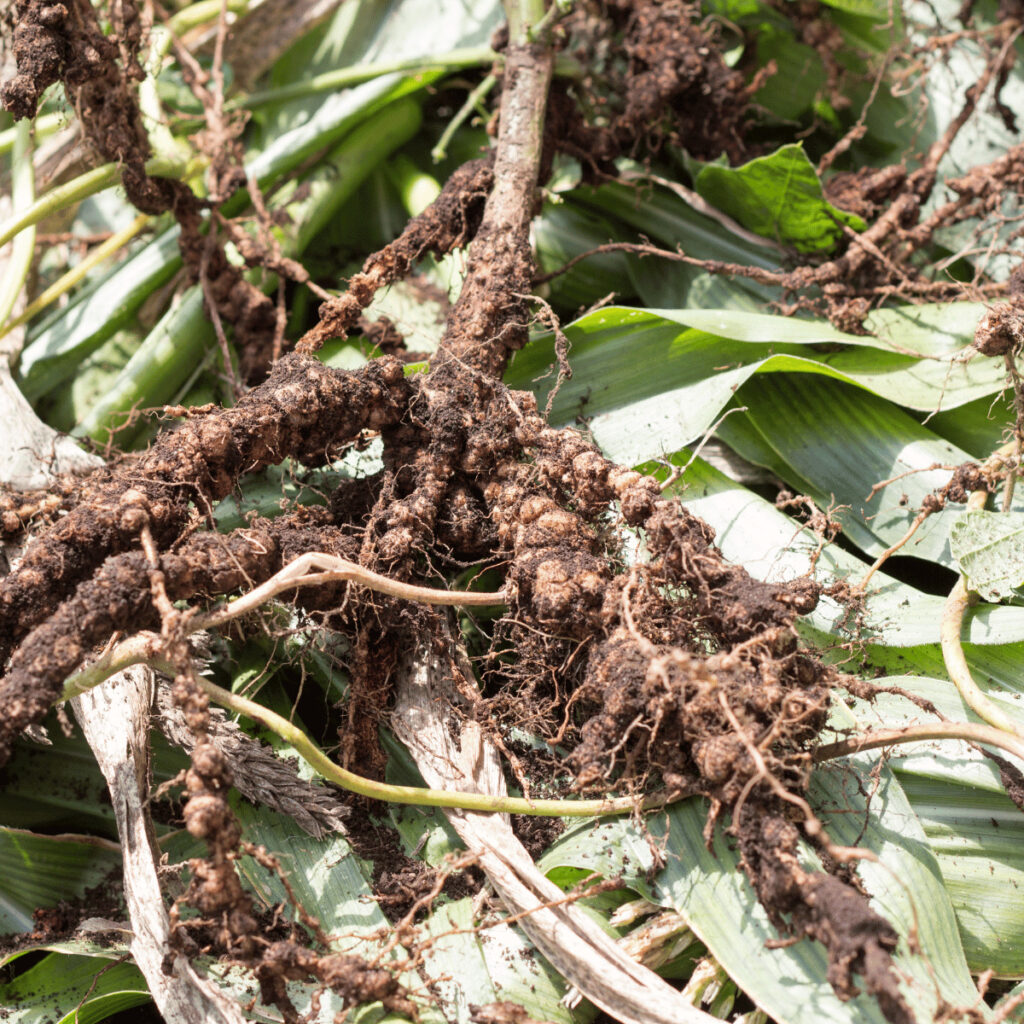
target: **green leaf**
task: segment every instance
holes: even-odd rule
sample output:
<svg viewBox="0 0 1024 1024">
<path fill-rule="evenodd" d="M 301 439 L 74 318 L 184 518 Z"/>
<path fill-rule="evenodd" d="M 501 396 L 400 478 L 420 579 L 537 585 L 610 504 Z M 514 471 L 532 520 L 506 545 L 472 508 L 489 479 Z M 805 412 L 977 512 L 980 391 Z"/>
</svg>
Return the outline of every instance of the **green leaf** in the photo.
<svg viewBox="0 0 1024 1024">
<path fill-rule="evenodd" d="M 30 339 L 22 353 L 19 364 L 19 385 L 30 401 L 34 401 L 61 382 L 74 375 L 80 362 L 119 329 L 129 323 L 144 299 L 166 282 L 181 265 L 178 243 L 179 229 L 175 227 L 164 232 L 138 252 L 113 268 L 101 280 L 79 291 L 69 303 L 30 331 Z"/>
<path fill-rule="evenodd" d="M 644 310 L 613 306 L 587 315 L 566 327 L 574 378 L 562 384 L 552 409 L 552 422 L 559 425 L 587 415 L 593 437 L 611 459 L 633 464 L 674 451 L 700 437 L 714 423 L 739 387 L 757 374 L 815 374 L 840 380 L 922 412 L 953 407 L 1003 389 L 1003 370 L 991 361 L 963 362 L 950 356 L 940 359 L 892 351 L 890 338 L 909 336 L 912 330 L 903 321 L 879 320 L 880 338 L 847 335 L 825 323 L 737 310 Z M 556 380 L 553 334 L 540 335 L 516 356 L 505 379 L 512 387 L 534 390 L 543 408 Z M 934 436 L 915 424 L 922 437 Z M 925 342 L 918 336 L 910 340 L 920 347 Z"/>
<path fill-rule="evenodd" d="M 367 873 L 344 836 L 335 833 L 318 840 L 298 831 L 287 817 L 262 807 L 258 809 L 240 800 L 235 802 L 235 809 L 244 830 L 246 840 L 263 846 L 279 859 L 299 901 L 308 912 L 318 917 L 324 930 L 332 936 L 345 936 L 348 945 L 356 935 L 365 939 L 377 929 L 389 927 L 388 920 L 373 897 Z M 280 878 L 258 865 L 249 857 L 239 860 L 241 874 L 268 908 L 288 900 Z"/>
<path fill-rule="evenodd" d="M 54 953 L 48 956 L 0 988 L 0 1003 L 4 1008 L 4 1020 L 10 1024 L 39 1024 L 43 1020 L 49 1024 L 96 1024 L 115 1014 L 149 1002 L 150 996 L 140 971 L 131 963 L 112 963 L 96 957 L 71 956 Z"/>
<path fill-rule="evenodd" d="M 826 74 L 821 57 L 814 48 L 797 40 L 790 25 L 765 25 L 756 35 L 756 58 L 758 67 L 765 67 L 774 60 L 776 68 L 755 94 L 755 102 L 776 118 L 785 121 L 793 121 L 809 114 L 821 96 L 826 85 Z"/>
<path fill-rule="evenodd" d="M 109 883 L 119 890 L 121 854 L 114 844 L 101 840 L 90 841 L 77 837 L 52 837 L 0 826 L 0 934 L 30 931 L 33 927 L 33 912 L 38 908 L 55 907 L 60 901 L 82 896 L 87 890 Z"/>
<path fill-rule="evenodd" d="M 1024 975 L 1024 909 L 1016 895 L 1024 881 L 1024 867 L 1019 854 L 1024 842 L 1024 817 L 1007 796 L 996 765 L 975 747 L 961 741 L 934 740 L 896 746 L 887 757 L 923 826 L 956 914 L 967 960 L 973 971 L 992 969 L 1002 976 Z M 948 679 L 914 675 L 896 675 L 875 680 L 880 687 L 896 686 L 932 703 L 948 720 L 980 722 Z M 904 726 L 935 720 L 908 699 L 894 693 L 879 693 L 873 701 L 854 700 L 849 703 L 860 729 Z M 992 700 L 1024 727 L 1024 709 L 1019 704 L 1020 681 L 1017 695 L 1001 693 L 989 686 L 982 673 L 976 673 Z M 912 668 L 917 658 L 905 658 L 905 668 Z"/>
<path fill-rule="evenodd" d="M 967 582 L 968 588 L 979 593 L 984 599 L 996 602 L 1021 596 L 1019 590 L 1024 584 L 1024 512 L 997 513 L 981 510 L 969 510 L 962 513 L 950 530 L 950 543 L 952 554 Z"/>
<path fill-rule="evenodd" d="M 438 906 L 423 923 L 424 938 L 430 937 L 433 941 L 424 953 L 424 968 L 427 975 L 434 980 L 432 987 L 442 1006 L 446 1019 L 461 1024 L 468 1024 L 471 1018 L 470 1005 L 486 1005 L 501 999 L 493 982 L 484 949 L 484 933 L 476 933 L 474 929 L 473 898 L 467 897 L 460 900 Z M 554 1001 L 556 1011 L 563 1008 Z"/>
<path fill-rule="evenodd" d="M 585 187 L 573 191 L 567 201 L 616 217 L 625 227 L 673 249 L 682 244 L 687 255 L 702 260 L 715 260 L 776 270 L 780 253 L 769 242 L 760 247 L 732 233 L 716 220 L 696 211 L 679 196 L 660 186 L 641 191 L 622 184 L 608 184 L 596 189 Z M 628 264 L 631 279 L 644 301 L 655 302 L 660 306 L 681 307 L 702 306 L 699 302 L 691 301 L 690 288 L 704 273 L 698 268 L 675 263 L 661 265 L 656 260 L 631 258 Z M 742 277 L 729 280 L 730 290 L 744 292 L 756 300 L 770 301 L 779 297 L 779 290 Z M 651 293 L 647 291 L 650 278 L 657 278 Z M 587 301 L 592 302 L 606 294 L 591 295 Z M 616 291 L 625 291 L 621 282 Z"/>
<path fill-rule="evenodd" d="M 695 188 L 700 195 L 753 232 L 804 252 L 832 249 L 842 236 L 842 224 L 863 231 L 867 226 L 859 216 L 837 209 L 824 198 L 821 182 L 801 145 L 786 145 L 769 156 L 757 158 L 736 168 L 707 164 L 696 177 Z"/>
<path fill-rule="evenodd" d="M 110 805 L 106 783 L 87 744 L 80 733 L 70 738 L 65 736 L 53 715 L 47 721 L 50 745 L 42 745 L 22 739 L 15 744 L 14 753 L 4 770 L 3 789 L 0 793 L 0 820 L 5 826 L 43 832 L 87 832 L 113 840 L 118 839 L 113 809 Z"/>
<path fill-rule="evenodd" d="M 827 960 L 823 947 L 806 939 L 784 949 L 766 949 L 765 942 L 778 936 L 738 867 L 738 857 L 719 833 L 712 852 L 706 849 L 703 838 L 705 811 L 698 801 L 687 801 L 668 810 L 666 830 L 654 819 L 652 830 L 666 845 L 666 867 L 656 881 L 663 898 L 678 910 L 739 987 L 780 1024 L 811 1024 L 823 1020 L 864 1024 L 885 1020 L 875 1000 L 863 994 L 848 1002 L 839 1002 L 827 980 Z M 815 773 L 812 800 L 834 839 L 844 845 L 854 842 L 875 852 L 884 866 L 862 862 L 858 872 L 876 901 L 877 908 L 903 936 L 897 963 L 913 980 L 902 989 L 921 1021 L 934 1018 L 936 981 L 943 997 L 958 1005 L 973 1003 L 973 987 L 957 936 L 953 912 L 922 831 L 898 783 L 884 767 L 871 802 L 872 814 L 868 817 L 864 795 L 871 783 L 860 777 L 869 765 L 848 763 Z M 923 957 L 909 955 L 906 940 L 916 925 Z"/>
<path fill-rule="evenodd" d="M 613 240 L 619 233 L 610 221 L 569 202 L 547 203 L 533 226 L 535 252 L 539 268 L 543 273 L 559 269 L 574 257 Z M 575 310 L 609 293 L 632 292 L 628 286 L 630 261 L 624 253 L 613 252 L 594 255 L 551 281 L 549 301 Z"/>
<path fill-rule="evenodd" d="M 886 4 L 877 0 L 822 0 L 826 5 L 835 9 L 856 15 L 870 18 L 874 20 L 882 20 L 889 17 L 889 10 Z"/>
<path fill-rule="evenodd" d="M 774 465 L 789 485 L 809 494 L 823 507 L 835 506 L 846 537 L 873 558 L 905 536 L 926 497 L 943 487 L 950 478 L 949 468 L 971 460 L 968 455 L 934 434 L 889 401 L 819 378 L 787 374 L 758 377 L 747 382 L 737 398 L 748 410 L 729 417 L 721 426 L 719 436 L 743 455 L 744 449 L 743 420 L 747 420 L 777 456 Z M 953 566 L 948 544 L 949 531 L 961 512 L 955 505 L 927 517 L 901 553 Z M 875 492 L 876 484 L 892 481 Z"/>
</svg>

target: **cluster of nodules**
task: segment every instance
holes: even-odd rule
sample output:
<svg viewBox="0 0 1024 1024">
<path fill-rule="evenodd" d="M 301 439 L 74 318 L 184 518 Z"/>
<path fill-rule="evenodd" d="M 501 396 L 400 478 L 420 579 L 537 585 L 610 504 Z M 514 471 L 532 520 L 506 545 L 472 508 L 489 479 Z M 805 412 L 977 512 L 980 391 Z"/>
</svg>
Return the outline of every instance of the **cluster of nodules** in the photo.
<svg viewBox="0 0 1024 1024">
<path fill-rule="evenodd" d="M 197 686 L 190 668 L 176 678 L 171 694 L 197 740 L 184 781 L 188 797 L 182 815 L 189 834 L 207 844 L 207 856 L 190 860 L 190 883 L 182 899 L 171 908 L 172 943 L 184 952 L 195 956 L 204 946 L 248 965 L 260 984 L 262 1002 L 278 1007 L 286 1024 L 295 1024 L 302 1019 L 287 992 L 287 981 L 313 982 L 341 997 L 345 1007 L 380 1001 L 389 1009 L 415 1016 L 414 1009 L 391 972 L 371 965 L 355 956 L 319 952 L 296 938 L 271 942 L 255 917 L 252 897 L 243 889 L 235 864 L 240 851 L 248 851 L 268 870 L 281 870 L 262 848 L 243 847 L 241 827 L 228 802 L 233 777 L 225 753 L 208 737 L 209 711 L 207 698 Z M 184 903 L 200 915 L 183 918 L 179 910 Z M 322 942 L 326 941 L 314 919 L 307 921 Z"/>
<path fill-rule="evenodd" d="M 292 457 L 312 467 L 334 459 L 366 429 L 378 430 L 400 419 L 408 407 L 409 391 L 398 360 L 380 360 L 358 375 L 334 372 L 314 360 L 286 356 L 265 385 L 250 392 L 233 408 L 196 416 L 158 440 L 144 457 L 104 472 L 84 488 L 78 504 L 53 527 L 33 538 L 19 567 L 0 583 L 0 658 L 15 653 L 1 685 L 6 714 L 0 724 L 0 761 L 9 756 L 10 745 L 23 728 L 40 720 L 59 693 L 63 679 L 77 667 L 95 643 L 104 643 L 115 630 L 137 630 L 157 623 L 149 594 L 148 565 L 138 545 L 142 530 L 148 528 L 159 548 L 169 550 L 185 530 L 231 491 L 241 475 Z M 292 526 L 289 544 L 282 547 L 264 529 L 239 530 L 227 537 L 199 532 L 161 558 L 171 599 L 221 594 L 272 574 L 281 567 L 282 552 L 289 559 L 312 549 L 351 556 L 358 551 L 312 509 L 275 525 L 278 538 Z"/>
<path fill-rule="evenodd" d="M 43 525 L 53 521 L 59 513 L 73 506 L 76 499 L 76 482 L 72 479 L 62 479 L 47 491 L 23 492 L 0 490 L 0 537 L 22 534 L 30 525 Z"/>
<path fill-rule="evenodd" d="M 621 155 L 656 149 L 665 139 L 683 143 L 692 155 L 712 160 L 724 153 L 737 162 L 745 152 L 741 139 L 752 90 L 741 73 L 727 66 L 698 5 L 679 0 L 665 2 L 624 0 L 590 0 L 577 4 L 562 24 L 567 46 L 591 69 L 599 69 L 599 74 L 585 80 L 588 107 L 596 107 L 599 117 L 586 120 L 571 95 L 572 86 L 554 85 L 549 133 L 557 146 L 580 157 L 586 172 L 590 167 L 614 175 L 614 159 Z M 608 39 L 616 40 L 609 50 Z"/>
<path fill-rule="evenodd" d="M 296 355 L 281 361 L 267 380 L 231 409 L 199 412 L 135 462 L 105 473 L 61 523 L 32 542 L 22 568 L 0 583 L 0 620 L 18 647 L 0 692 L 8 713 L 0 727 L 4 753 L 18 730 L 42 717 L 67 674 L 115 631 L 160 624 L 149 593 L 152 567 L 137 545 L 144 527 L 158 540 L 160 570 L 169 599 L 203 600 L 260 583 L 304 551 L 329 551 L 400 578 L 414 578 L 464 557 L 504 567 L 508 608 L 493 645 L 514 644 L 511 658 L 496 657 L 487 666 L 499 706 L 525 672 L 557 683 L 546 721 L 538 722 L 529 688 L 515 694 L 520 717 L 553 733 L 562 719 L 571 720 L 569 761 L 582 787 L 635 789 L 652 774 L 677 792 L 702 793 L 730 812 L 741 802 L 763 819 L 786 819 L 771 784 L 799 793 L 806 785 L 810 747 L 824 720 L 829 680 L 825 667 L 797 649 L 792 619 L 814 607 L 818 591 L 811 583 L 763 584 L 723 559 L 707 526 L 661 494 L 654 479 L 613 464 L 577 432 L 548 428 L 530 396 L 509 392 L 498 380 L 451 361 L 427 377 L 405 378 L 398 360 L 382 359 L 355 373 L 343 373 Z M 217 946 L 255 964 L 269 998 L 300 971 L 326 982 L 332 960 L 287 943 L 273 955 L 253 938 L 252 911 L 233 871 L 240 833 L 224 798 L 229 782 L 223 755 L 203 739 L 205 704 L 184 670 L 176 692 L 200 737 L 188 781 L 187 828 L 210 844 L 210 856 L 194 865 L 189 901 L 218 935 Z M 372 432 L 384 437 L 384 470 L 374 480 L 340 487 L 326 508 L 302 510 L 223 535 L 197 530 L 199 516 L 233 488 L 244 473 L 291 457 L 312 466 L 330 461 Z M 376 621 L 382 651 L 401 648 L 424 620 L 402 614 L 401 603 L 375 596 L 364 617 Z M 622 528 L 642 536 L 649 556 L 646 564 L 628 570 Z M 333 608 L 343 601 L 342 586 L 293 596 L 310 607 Z M 366 721 L 378 721 L 388 695 L 378 686 Z"/>
<path fill-rule="evenodd" d="M 190 860 L 191 879 L 184 901 L 200 913 L 202 921 L 185 924 L 175 912 L 172 920 L 176 942 L 187 950 L 190 943 L 188 932 L 200 925 L 213 929 L 213 940 L 218 950 L 247 959 L 255 956 L 259 943 L 259 928 L 254 916 L 251 898 L 243 889 L 234 864 L 242 834 L 240 826 L 228 802 L 232 779 L 225 754 L 204 736 L 207 722 L 207 699 L 187 673 L 176 678 L 172 696 L 184 712 L 190 728 L 201 738 L 193 750 L 185 781 L 188 797 L 183 813 L 185 826 L 192 837 L 205 841 L 208 856 Z"/>
<path fill-rule="evenodd" d="M 1014 359 L 1024 346 L 1024 302 L 1017 295 L 1013 300 L 993 305 L 982 316 L 976 329 L 973 344 L 980 353 L 987 356 L 1005 356 Z"/>
</svg>

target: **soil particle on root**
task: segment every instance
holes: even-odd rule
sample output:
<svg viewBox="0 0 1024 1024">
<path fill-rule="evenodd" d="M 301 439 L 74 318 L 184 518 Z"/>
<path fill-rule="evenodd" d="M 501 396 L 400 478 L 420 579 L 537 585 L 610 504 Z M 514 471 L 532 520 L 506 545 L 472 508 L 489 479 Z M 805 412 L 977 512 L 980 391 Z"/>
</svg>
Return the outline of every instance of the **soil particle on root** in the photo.
<svg viewBox="0 0 1024 1024">
<path fill-rule="evenodd" d="M 14 654 L 0 688 L 7 712 L 0 726 L 0 760 L 6 761 L 13 741 L 24 727 L 42 720 L 51 704 L 59 697 L 63 682 L 95 647 L 120 630 L 140 630 L 160 625 L 150 590 L 151 569 L 142 551 L 130 551 L 111 557 L 44 621 L 26 636 Z M 297 525 L 289 519 L 254 524 L 225 536 L 203 533 L 191 537 L 177 551 L 161 555 L 160 566 L 170 600 L 208 598 L 264 581 L 297 556 L 312 549 L 349 558 L 356 553 L 352 536 L 332 528 L 327 522 L 311 523 L 317 514 L 304 511 Z M 306 607 L 337 603 L 342 585 L 334 585 L 301 595 Z"/>
<path fill-rule="evenodd" d="M 69 14 L 67 6 L 56 0 L 16 0 L 8 15 L 14 26 L 12 42 L 17 68 L 17 74 L 0 88 L 0 100 L 7 111 L 17 119 L 34 117 L 42 93 L 58 79 L 69 52 L 65 27 Z"/>
<path fill-rule="evenodd" d="M 878 1000 L 882 1011 L 891 1024 L 914 1024 L 915 1019 L 900 992 L 891 955 L 899 938 L 890 924 L 869 908 L 864 895 L 849 884 L 833 876 L 804 870 L 797 861 L 797 830 L 793 824 L 774 814 L 763 812 L 756 817 L 747 814 L 738 830 L 745 868 L 774 925 L 782 932 L 819 939 L 829 952 L 828 978 L 840 998 L 851 998 L 859 992 L 853 981 L 854 972 L 861 976 L 865 988 Z"/>
<path fill-rule="evenodd" d="M 985 312 L 980 320 L 974 336 L 973 345 L 981 354 L 989 356 L 999 356 L 1018 353 L 1024 345 L 1024 313 L 1019 302 L 1008 302 L 998 304 Z"/>
<path fill-rule="evenodd" d="M 265 950 L 255 972 L 261 988 L 261 998 L 264 1003 L 276 1006 L 283 1011 L 285 1022 L 299 1021 L 299 1016 L 287 993 L 287 982 L 314 979 L 342 998 L 346 1008 L 356 1005 L 380 1002 L 388 1009 L 417 1020 L 416 1009 L 391 973 L 383 968 L 370 966 L 359 957 L 341 954 L 321 955 L 305 947 L 292 942 L 275 942 Z"/>
<path fill-rule="evenodd" d="M 750 97 L 758 84 L 748 85 L 742 73 L 726 65 L 712 35 L 706 29 L 699 5 L 677 0 L 591 0 L 577 4 L 562 25 L 570 46 L 588 67 L 601 69 L 581 86 L 592 91 L 608 91 L 601 124 L 586 123 L 569 87 L 556 84 L 552 91 L 547 132 L 549 144 L 580 159 L 586 177 L 615 174 L 614 161 L 619 156 L 655 151 L 667 140 L 683 145 L 698 159 L 715 159 L 725 152 L 734 163 L 745 155 L 742 137 Z M 607 60 L 607 39 L 615 39 L 614 60 Z M 621 55 L 625 60 L 625 70 L 616 67 Z"/>
<path fill-rule="evenodd" d="M 191 502 L 204 514 L 231 491 L 241 476 L 292 457 L 309 466 L 321 465 L 340 455 L 365 429 L 378 430 L 401 419 L 410 394 L 399 360 L 380 359 L 358 374 L 331 370 L 314 360 L 293 356 L 282 359 L 267 382 L 246 394 L 234 408 L 207 412 L 160 436 L 151 451 L 122 470 L 111 469 L 89 479 L 78 507 L 31 543 L 19 568 L 0 583 L 0 659 L 109 556 L 136 545 L 141 529 L 148 525 L 161 548 L 173 544 L 189 520 Z"/>
<path fill-rule="evenodd" d="M 435 200 L 420 214 L 411 220 L 398 238 L 367 260 L 361 272 L 350 280 L 346 292 L 324 304 L 319 311 L 320 322 L 301 339 L 297 346 L 299 351 L 310 352 L 317 350 L 327 339 L 346 336 L 358 324 L 363 311 L 371 302 L 379 289 L 405 277 L 418 260 L 428 253 L 440 257 L 469 241 L 476 232 L 487 196 L 494 182 L 493 159 L 482 158 L 464 164 L 451 175 Z"/>
</svg>

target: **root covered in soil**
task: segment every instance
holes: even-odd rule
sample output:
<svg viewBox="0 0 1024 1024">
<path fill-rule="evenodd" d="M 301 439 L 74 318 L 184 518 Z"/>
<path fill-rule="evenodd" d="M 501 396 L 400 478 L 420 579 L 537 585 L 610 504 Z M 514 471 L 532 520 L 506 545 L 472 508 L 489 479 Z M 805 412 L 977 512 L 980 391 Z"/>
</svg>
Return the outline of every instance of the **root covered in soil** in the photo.
<svg viewBox="0 0 1024 1024">
<path fill-rule="evenodd" d="M 592 155 L 598 168 L 643 142 L 652 124 L 668 137 L 702 118 L 709 147 L 737 154 L 747 92 L 691 18 L 688 4 L 605 4 L 604 13 L 628 42 L 630 88 L 621 111 L 596 133 L 573 115 L 562 92 L 549 107 L 552 48 L 539 42 L 507 44 L 497 153 L 457 170 L 435 203 L 353 278 L 346 293 L 321 307 L 319 324 L 231 409 L 198 411 L 139 458 L 90 477 L 67 515 L 33 539 L 19 568 L 0 583 L 0 658 L 11 660 L 1 684 L 0 762 L 21 730 L 41 720 L 69 674 L 117 632 L 159 626 L 176 668 L 174 702 L 194 736 L 185 820 L 190 834 L 207 842 L 208 856 L 193 861 L 187 902 L 201 914 L 199 923 L 177 922 L 180 945 L 202 943 L 255 969 L 265 999 L 296 1020 L 285 982 L 312 978 L 353 1002 L 379 1000 L 392 1010 L 413 1011 L 387 970 L 294 941 L 266 942 L 234 868 L 243 837 L 226 801 L 232 773 L 223 752 L 210 740 L 207 702 L 192 673 L 185 614 L 173 607 L 254 588 L 303 552 L 331 552 L 398 580 L 428 582 L 443 568 L 481 563 L 503 574 L 508 611 L 487 635 L 473 707 L 480 720 L 525 726 L 566 747 L 577 790 L 637 794 L 650 785 L 711 800 L 708 834 L 728 818 L 750 881 L 780 933 L 819 940 L 828 952 L 831 981 L 841 998 L 854 994 L 856 973 L 894 1024 L 912 1021 L 891 960 L 897 936 L 844 874 L 807 871 L 796 858 L 799 837 L 826 854 L 830 845 L 805 800 L 813 754 L 837 676 L 798 644 L 793 620 L 814 609 L 820 593 L 813 583 L 763 584 L 723 558 L 708 526 L 661 493 L 656 480 L 613 463 L 573 429 L 551 429 L 528 394 L 510 391 L 500 380 L 508 360 L 527 340 L 534 268 L 528 234 L 553 135 Z M 352 373 L 329 369 L 311 355 L 325 340 L 351 331 L 378 289 L 407 275 L 421 256 L 471 244 L 466 280 L 428 374 L 405 377 L 401 360 L 385 356 Z M 425 630 L 440 637 L 436 623 L 393 598 L 360 599 L 355 589 L 332 583 L 288 598 L 346 636 L 351 684 L 341 756 L 371 775 L 384 767 L 376 729 L 387 710 L 391 669 Z M 327 508 L 258 521 L 223 537 L 207 529 L 214 503 L 228 495 L 246 474 L 291 458 L 309 467 L 331 463 L 372 432 L 383 441 L 383 470 L 375 479 L 339 486 Z M 85 46 L 41 0 L 20 0 L 19 75 L 3 98 L 15 112 L 32 110 L 43 85 L 62 78 L 85 110 L 96 88 L 126 98 L 141 37 L 128 17 L 100 69 L 79 73 L 76 54 Z M 123 147 L 96 134 L 102 117 L 87 115 L 103 157 L 121 162 L 129 196 L 142 209 L 174 209 L 190 265 L 205 267 L 208 299 L 241 333 L 266 334 L 265 306 L 220 267 L 200 232 L 200 205 L 188 189 L 145 176 L 142 129 Z M 931 184 L 919 177 L 880 185 L 872 201 L 891 203 L 857 245 L 827 264 L 793 272 L 787 281 L 821 286 L 836 303 L 879 262 L 874 248 L 906 242 Z M 646 542 L 647 561 L 631 566 L 627 552 L 636 533 Z M 138 126 L 138 110 L 126 99 L 112 119 Z M 993 322 L 990 334 L 999 343 L 1006 324 Z"/>
</svg>

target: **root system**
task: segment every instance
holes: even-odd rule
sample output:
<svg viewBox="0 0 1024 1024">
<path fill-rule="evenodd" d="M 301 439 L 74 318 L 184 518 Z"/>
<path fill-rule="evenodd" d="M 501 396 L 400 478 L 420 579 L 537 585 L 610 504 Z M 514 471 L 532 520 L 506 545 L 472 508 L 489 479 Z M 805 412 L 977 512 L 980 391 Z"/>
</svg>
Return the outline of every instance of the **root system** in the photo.
<svg viewBox="0 0 1024 1024">
<path fill-rule="evenodd" d="M 200 913 L 200 923 L 177 921 L 183 949 L 209 948 L 253 966 L 265 999 L 296 1020 L 285 986 L 299 977 L 333 988 L 349 1003 L 378 1000 L 403 1013 L 412 1007 L 388 971 L 298 941 L 266 941 L 233 866 L 243 837 L 225 799 L 233 776 L 193 677 L 183 601 L 194 606 L 259 585 L 300 554 L 315 551 L 338 555 L 398 580 L 431 584 L 450 568 L 476 564 L 501 574 L 507 606 L 476 659 L 481 686 L 470 706 L 480 722 L 523 726 L 564 747 L 577 791 L 638 794 L 653 786 L 710 800 L 708 835 L 721 823 L 737 838 L 745 872 L 780 934 L 812 938 L 827 948 L 832 984 L 843 999 L 864 985 L 895 1024 L 912 1021 L 891 959 L 897 933 L 869 905 L 845 866 L 826 856 L 831 872 L 809 871 L 796 856 L 801 837 L 826 855 L 830 844 L 805 800 L 813 754 L 839 677 L 798 643 L 793 620 L 814 609 L 820 593 L 811 581 L 764 584 L 721 556 L 710 527 L 661 493 L 656 480 L 610 461 L 578 431 L 550 428 L 531 397 L 501 383 L 508 360 L 527 340 L 534 268 L 528 231 L 555 146 L 581 157 L 594 174 L 610 173 L 613 159 L 681 136 L 695 155 L 739 157 L 750 89 L 724 62 L 687 3 L 624 3 L 579 4 L 564 37 L 591 42 L 609 29 L 624 40 L 626 65 L 617 108 L 598 127 L 585 121 L 570 89 L 549 90 L 553 48 L 540 43 L 506 45 L 496 154 L 457 169 L 437 199 L 320 310 L 320 323 L 232 408 L 195 411 L 143 455 L 88 478 L 60 518 L 33 538 L 18 569 L 0 583 L 0 659 L 10 659 L 1 684 L 0 761 L 21 731 L 43 718 L 68 675 L 119 632 L 159 627 L 176 674 L 174 712 L 193 733 L 185 825 L 208 845 L 207 857 L 193 861 L 187 902 Z M 172 210 L 182 227 L 182 249 L 194 276 L 204 267 L 207 298 L 245 345 L 273 330 L 272 309 L 208 243 L 201 204 L 186 186 L 146 174 L 146 140 L 130 85 L 140 77 L 141 22 L 128 0 L 114 4 L 115 32 L 104 37 L 88 0 L 18 0 L 13 44 L 19 72 L 3 89 L 3 102 L 17 116 L 30 116 L 46 86 L 62 80 L 100 156 L 119 162 L 130 201 L 146 212 Z M 442 635 L 432 614 L 342 583 L 296 591 L 289 601 L 346 637 L 351 687 L 339 756 L 373 775 L 384 768 L 376 727 L 388 712 L 391 670 L 424 632 Z M 831 261 L 776 276 L 786 288 L 819 288 L 835 319 L 856 322 L 865 294 L 915 286 L 898 255 L 930 238 L 938 222 L 919 213 L 935 182 L 936 149 L 918 172 L 832 179 L 835 202 L 854 188 L 873 226 Z M 401 360 L 386 355 L 351 373 L 327 368 L 313 355 L 325 340 L 351 332 L 378 289 L 406 277 L 421 257 L 469 245 L 466 279 L 428 373 L 405 377 Z M 383 469 L 375 478 L 339 485 L 325 509 L 297 511 L 220 536 L 210 529 L 212 508 L 251 473 L 291 458 L 308 467 L 327 465 L 372 434 L 383 440 Z M 1001 353 L 1020 346 L 1019 308 L 993 308 L 978 343 L 983 352 Z M 953 219 L 994 201 L 984 168 L 954 185 Z M 3 506 L 5 532 L 54 509 L 12 496 Z M 647 559 L 632 566 L 627 551 L 639 534 Z M 221 168 L 219 200 L 231 192 L 230 174 Z"/>
</svg>

